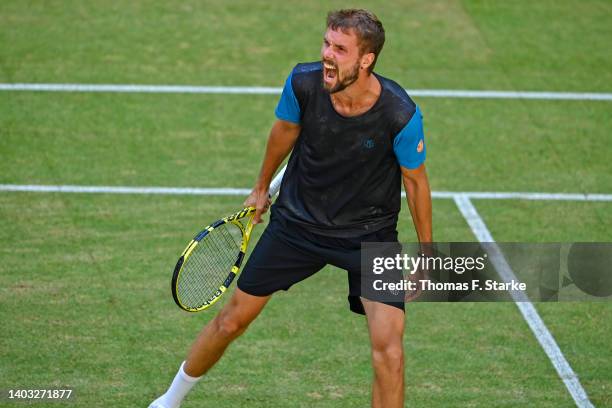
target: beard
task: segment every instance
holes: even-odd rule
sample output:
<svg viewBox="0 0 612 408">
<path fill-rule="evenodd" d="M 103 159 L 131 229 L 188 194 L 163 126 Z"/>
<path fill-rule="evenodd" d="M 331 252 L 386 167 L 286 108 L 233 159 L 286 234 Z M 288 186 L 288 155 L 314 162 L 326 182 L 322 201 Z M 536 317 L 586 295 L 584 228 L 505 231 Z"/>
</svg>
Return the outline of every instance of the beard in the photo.
<svg viewBox="0 0 612 408">
<path fill-rule="evenodd" d="M 324 80 L 322 81 L 324 89 L 331 94 L 339 92 L 345 89 L 352 84 L 358 79 L 360 65 L 358 61 L 354 66 L 346 71 L 341 72 L 335 64 L 333 64 L 336 68 L 336 80 L 334 85 L 328 85 Z M 322 76 L 326 75 L 325 74 L 325 67 L 322 71 Z"/>
</svg>

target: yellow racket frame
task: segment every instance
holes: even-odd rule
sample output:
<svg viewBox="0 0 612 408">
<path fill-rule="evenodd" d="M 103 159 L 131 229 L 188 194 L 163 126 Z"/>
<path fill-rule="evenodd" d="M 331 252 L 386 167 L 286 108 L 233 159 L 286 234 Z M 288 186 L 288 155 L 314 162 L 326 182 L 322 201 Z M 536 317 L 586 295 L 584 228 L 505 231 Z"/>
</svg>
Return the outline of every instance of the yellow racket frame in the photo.
<svg viewBox="0 0 612 408">
<path fill-rule="evenodd" d="M 181 255 L 175 267 L 171 284 L 172 294 L 176 304 L 182 309 L 189 312 L 198 312 L 207 309 L 217 302 L 226 291 L 239 272 L 246 253 L 253 226 L 252 221 L 255 214 L 255 207 L 246 207 L 241 210 L 233 214 L 216 221 L 206 227 L 191 240 Z M 178 292 L 178 286 L 180 281 L 184 266 L 189 257 L 204 238 L 220 226 L 227 223 L 231 223 L 240 229 L 242 235 L 242 239 L 239 251 L 236 257 L 234 264 L 228 272 L 228 276 L 216 291 L 207 299 L 203 300 L 202 304 L 195 306 L 195 307 L 184 304 Z M 239 220 L 249 217 L 245 227 Z"/>
</svg>

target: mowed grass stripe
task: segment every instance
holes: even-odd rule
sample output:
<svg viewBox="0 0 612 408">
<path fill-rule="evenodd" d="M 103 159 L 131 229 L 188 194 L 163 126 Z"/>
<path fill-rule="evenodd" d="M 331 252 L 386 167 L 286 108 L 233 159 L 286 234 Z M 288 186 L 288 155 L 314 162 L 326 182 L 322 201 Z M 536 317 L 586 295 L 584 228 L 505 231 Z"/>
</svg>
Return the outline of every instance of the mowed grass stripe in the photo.
<svg viewBox="0 0 612 408">
<path fill-rule="evenodd" d="M 0 49 L 0 83 L 38 82 L 105 83 L 167 83 L 172 79 L 183 84 L 250 85 L 281 86 L 292 66 L 299 61 L 311 61 L 319 58 L 326 12 L 345 5 L 339 1 L 321 3 L 299 4 L 300 13 L 295 13 L 296 3 L 279 1 L 259 4 L 242 0 L 228 4 L 210 1 L 169 2 L 162 4 L 149 0 L 142 0 L 118 8 L 100 0 L 84 3 L 73 0 L 59 3 L 41 3 L 25 7 L 19 1 L 4 1 L 0 6 L 0 38 L 6 46 Z M 609 17 L 612 7 L 608 1 L 587 1 L 543 2 L 536 5 L 527 0 L 512 1 L 500 6 L 472 0 L 458 1 L 433 0 L 425 3 L 368 1 L 361 4 L 376 12 L 386 26 L 387 42 L 377 66 L 381 74 L 391 77 L 407 88 L 433 89 L 586 90 L 610 92 L 612 58 L 607 48 L 612 33 Z M 24 30 L 25 25 L 38 29 Z"/>
<path fill-rule="evenodd" d="M 0 94 L 0 124 L 0 149 L 5 160 L 0 161 L 0 184 L 55 184 L 85 185 L 245 187 L 253 184 L 262 158 L 277 98 L 268 96 L 101 94 Z M 612 183 L 612 162 L 608 160 L 611 148 L 606 130 L 612 123 L 607 105 L 584 102 L 561 102 L 432 99 L 419 101 L 423 114 L 428 153 L 427 164 L 433 191 L 481 191 L 484 186 L 495 191 L 519 191 L 609 194 Z"/>
<path fill-rule="evenodd" d="M 235 208 L 235 197 L 158 196 L 153 200 L 146 196 L 78 195 L 16 193 L 0 196 L 0 215 L 13 221 L 0 231 L 2 250 L 0 312 L 3 321 L 11 322 L 0 337 L 4 352 L 0 360 L 10 371 L 0 370 L 2 384 L 46 384 L 60 381 L 76 388 L 81 404 L 94 407 L 141 405 L 163 390 L 198 330 L 213 314 L 189 315 L 177 309 L 170 296 L 169 280 L 176 257 L 198 228 Z M 274 297 L 261 316 L 189 398 L 184 406 L 193 408 L 213 399 L 220 407 L 257 407 L 280 406 L 314 407 L 363 406 L 368 404 L 370 368 L 367 332 L 363 318 L 351 314 L 346 307 L 346 272 L 328 267 L 310 279 Z M 409 401 L 418 406 L 489 406 L 491 400 L 554 407 L 572 402 L 511 304 L 417 304 L 408 306 L 406 340 Z M 438 239 L 468 241 L 472 235 L 451 201 L 434 201 L 434 217 Z M 412 224 L 405 204 L 398 224 L 401 240 L 415 240 Z M 488 376 L 474 380 L 481 371 L 495 374 Z"/>
<path fill-rule="evenodd" d="M 612 204 L 603 202 L 555 202 L 533 201 L 491 201 L 483 200 L 476 203 L 481 216 L 485 221 L 493 236 L 501 242 L 612 242 Z M 612 350 L 607 333 L 612 329 L 612 302 L 594 302 L 535 303 L 536 307 L 569 362 L 577 374 L 595 406 L 610 406 L 612 402 L 612 371 L 607 363 L 612 359 Z"/>
<path fill-rule="evenodd" d="M 583 408 L 589 408 L 594 407 L 578 378 L 532 303 L 524 291 L 508 291 L 526 322 L 548 357 L 578 407 Z M 501 278 L 505 282 L 519 281 L 490 232 L 484 221 L 468 197 L 464 196 L 457 196 L 454 201 L 479 242 L 490 244 L 488 248 L 489 258 Z"/>
</svg>

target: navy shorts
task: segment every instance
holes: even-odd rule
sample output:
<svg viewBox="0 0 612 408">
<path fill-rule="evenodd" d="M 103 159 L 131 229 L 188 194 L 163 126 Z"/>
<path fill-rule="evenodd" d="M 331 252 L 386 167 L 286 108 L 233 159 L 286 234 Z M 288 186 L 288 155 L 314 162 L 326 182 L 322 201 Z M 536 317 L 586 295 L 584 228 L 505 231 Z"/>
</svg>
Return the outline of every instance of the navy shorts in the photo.
<svg viewBox="0 0 612 408">
<path fill-rule="evenodd" d="M 349 290 L 348 298 L 350 310 L 359 314 L 365 314 L 361 299 L 361 242 L 397 242 L 397 232 L 394 226 L 358 238 L 336 238 L 313 233 L 299 225 L 284 218 L 272 210 L 270 222 L 260 238 L 237 281 L 237 285 L 242 291 L 255 296 L 267 296 L 279 290 L 287 290 L 293 285 L 311 276 L 328 264 L 347 270 Z M 404 310 L 404 302 L 383 302 L 395 307 Z"/>
</svg>

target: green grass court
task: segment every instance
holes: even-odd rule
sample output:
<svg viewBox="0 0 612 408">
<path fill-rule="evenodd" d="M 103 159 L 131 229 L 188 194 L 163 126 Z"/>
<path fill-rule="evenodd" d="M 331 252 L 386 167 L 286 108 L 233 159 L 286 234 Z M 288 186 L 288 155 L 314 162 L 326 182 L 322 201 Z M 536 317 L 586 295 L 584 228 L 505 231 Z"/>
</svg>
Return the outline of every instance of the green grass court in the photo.
<svg viewBox="0 0 612 408">
<path fill-rule="evenodd" d="M 166 388 L 197 332 L 215 313 L 186 314 L 175 306 L 170 294 L 170 276 L 177 256 L 198 229 L 241 205 L 244 197 L 33 193 L 0 191 L 0 388 L 74 387 L 75 407 L 144 407 Z M 45 83 L 282 86 L 294 63 L 318 59 L 326 11 L 349 3 L 253 2 L 77 2 L 5 2 L 0 3 L 0 83 Z M 249 188 L 256 178 L 278 95 L 249 95 L 74 93 L 0 91 L 0 184 L 26 184 Z M 612 92 L 612 2 L 605 1 L 518 1 L 350 2 L 373 10 L 385 25 L 388 39 L 375 71 L 411 89 L 450 89 L 589 92 Z M 434 191 L 612 193 L 612 102 L 414 97 L 424 113 L 430 182 Z M 367 407 L 371 373 L 365 320 L 347 311 L 345 271 L 327 268 L 314 277 L 273 298 L 260 317 L 186 400 L 183 407 Z M 406 355 L 407 407 L 570 407 L 576 404 L 513 303 L 419 304 L 407 306 Z M 612 241 L 612 202 L 472 200 L 496 241 L 552 242 Z M 536 303 L 536 308 L 595 406 L 612 406 L 612 303 Z M 439 241 L 475 241 L 474 235 L 452 199 L 434 199 L 434 238 Z M 399 228 L 403 241 L 415 240 L 410 214 L 404 207 Z M 60 406 L 39 401 L 31 406 Z"/>
</svg>

